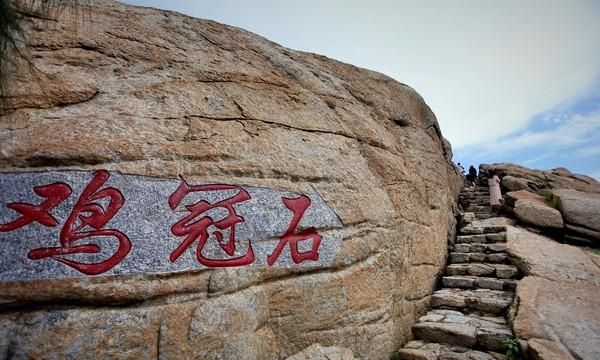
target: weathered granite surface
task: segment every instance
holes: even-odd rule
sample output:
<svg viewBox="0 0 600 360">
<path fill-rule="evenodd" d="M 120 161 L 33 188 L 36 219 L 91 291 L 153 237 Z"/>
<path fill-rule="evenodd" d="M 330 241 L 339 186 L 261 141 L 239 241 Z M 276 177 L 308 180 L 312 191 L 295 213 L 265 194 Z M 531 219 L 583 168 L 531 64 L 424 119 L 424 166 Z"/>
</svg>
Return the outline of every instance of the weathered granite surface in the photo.
<svg viewBox="0 0 600 360">
<path fill-rule="evenodd" d="M 510 226 L 507 230 L 507 250 L 516 260 L 519 267 L 527 276 L 518 282 L 516 294 L 518 307 L 514 321 L 514 331 L 517 336 L 527 340 L 529 354 L 535 359 L 579 359 L 592 360 L 600 357 L 600 317 L 597 312 L 600 305 L 600 263 L 597 256 L 571 245 L 561 244 L 549 238 Z"/>
<path fill-rule="evenodd" d="M 543 231 L 550 231 L 557 235 L 563 240 L 578 244 L 598 246 L 600 237 L 600 183 L 589 176 L 571 173 L 568 169 L 558 168 L 547 171 L 534 170 L 518 165 L 501 163 L 499 164 L 482 164 L 479 169 L 484 173 L 489 170 L 493 170 L 502 177 L 502 186 L 506 192 L 505 196 L 506 204 L 504 210 L 509 213 L 513 213 L 525 223 L 536 226 Z M 526 199 L 533 201 L 522 202 L 520 211 L 515 208 L 517 201 Z"/>
<path fill-rule="evenodd" d="M 581 227 L 588 230 L 585 234 L 596 240 L 600 240 L 600 194 L 592 193 L 588 193 L 571 189 L 559 189 L 552 191 L 553 199 L 557 207 L 561 212 L 567 223 L 574 226 Z"/>
<path fill-rule="evenodd" d="M 314 189 L 340 218 L 340 249 L 328 268 L 237 268 L 182 271 L 174 274 L 147 274 L 1 283 L 0 357 L 10 354 L 16 358 L 189 358 L 284 359 L 316 343 L 350 349 L 356 358 L 385 359 L 410 337 L 410 327 L 424 312 L 438 274 L 444 265 L 448 235 L 454 232 L 453 208 L 461 183 L 455 167 L 449 162 L 451 152 L 430 109 L 413 89 L 381 74 L 316 55 L 289 50 L 247 31 L 174 13 L 95 0 L 85 13 L 94 23 L 75 25 L 67 10 L 56 22 L 27 17 L 24 25 L 29 31 L 27 47 L 36 70 L 34 74 L 23 67 L 11 71 L 12 96 L 7 101 L 12 110 L 0 118 L 0 171 L 5 173 L 58 170 L 98 170 L 173 179 L 181 174 L 191 182 L 212 182 L 268 188 L 298 194 L 309 194 Z"/>
<path fill-rule="evenodd" d="M 489 169 L 495 171 L 501 178 L 510 177 L 507 181 L 510 185 L 506 186 L 505 182 L 501 183 L 509 191 L 520 190 L 514 188 L 513 184 L 517 181 L 522 184 L 527 184 L 529 190 L 534 191 L 545 189 L 573 189 L 586 192 L 595 193 L 600 193 L 600 183 L 590 176 L 572 173 L 567 168 L 559 168 L 548 170 L 540 170 L 530 169 L 520 165 L 509 163 L 495 163 L 493 164 L 480 164 L 480 171 L 487 172 Z"/>
</svg>

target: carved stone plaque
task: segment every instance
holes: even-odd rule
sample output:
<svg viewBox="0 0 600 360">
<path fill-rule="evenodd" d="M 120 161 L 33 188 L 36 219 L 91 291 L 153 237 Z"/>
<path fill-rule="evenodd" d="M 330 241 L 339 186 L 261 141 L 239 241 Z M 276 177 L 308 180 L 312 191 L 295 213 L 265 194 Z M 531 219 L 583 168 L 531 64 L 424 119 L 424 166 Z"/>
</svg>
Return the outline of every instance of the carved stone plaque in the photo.
<svg viewBox="0 0 600 360">
<path fill-rule="evenodd" d="M 182 177 L 178 179 L 162 179 L 100 171 L 63 171 L 16 173 L 0 173 L 0 280 L 21 280 L 109 275 L 163 273 L 202 268 L 244 266 L 283 267 L 298 266 L 327 267 L 338 252 L 341 240 L 332 230 L 342 226 L 338 217 L 313 188 L 307 194 L 297 194 L 266 188 L 190 181 Z"/>
</svg>

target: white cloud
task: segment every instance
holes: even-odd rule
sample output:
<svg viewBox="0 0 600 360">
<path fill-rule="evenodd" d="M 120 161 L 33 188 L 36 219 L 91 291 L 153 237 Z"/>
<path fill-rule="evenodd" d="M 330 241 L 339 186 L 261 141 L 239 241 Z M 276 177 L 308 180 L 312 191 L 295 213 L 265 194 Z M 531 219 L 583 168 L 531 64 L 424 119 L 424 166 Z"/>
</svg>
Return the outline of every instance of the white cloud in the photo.
<svg viewBox="0 0 600 360">
<path fill-rule="evenodd" d="M 535 164 L 540 162 L 541 161 L 549 158 L 553 156 L 554 154 L 549 152 L 542 155 L 532 158 L 526 160 L 521 163 L 524 165 L 535 165 Z"/>
<path fill-rule="evenodd" d="M 213 19 L 250 30 L 291 48 L 314 52 L 384 73 L 417 89 L 432 108 L 440 123 L 444 136 L 449 139 L 455 148 L 499 138 L 525 126 L 531 117 L 584 94 L 600 71 L 600 2 L 589 0 L 503 0 L 410 1 L 314 0 L 292 1 L 267 0 L 175 1 L 131 1 L 127 2 L 160 7 L 168 7 L 194 16 Z M 535 136 L 527 140 L 539 142 Z"/>
<path fill-rule="evenodd" d="M 578 156 L 584 157 L 599 156 L 600 154 L 600 145 L 593 145 L 591 146 L 585 147 L 578 150 L 577 153 Z"/>
<path fill-rule="evenodd" d="M 552 129 L 543 131 L 527 131 L 519 135 L 502 138 L 497 141 L 484 142 L 476 147 L 482 152 L 482 156 L 500 152 L 512 152 L 535 148 L 539 148 L 548 147 L 555 151 L 564 148 L 585 144 L 589 142 L 597 141 L 600 133 L 600 111 L 584 115 L 575 114 L 563 121 L 559 125 Z M 580 155 L 588 152 L 598 151 L 599 146 L 595 144 L 578 151 Z M 542 159 L 531 159 L 528 163 L 534 163 Z"/>
</svg>

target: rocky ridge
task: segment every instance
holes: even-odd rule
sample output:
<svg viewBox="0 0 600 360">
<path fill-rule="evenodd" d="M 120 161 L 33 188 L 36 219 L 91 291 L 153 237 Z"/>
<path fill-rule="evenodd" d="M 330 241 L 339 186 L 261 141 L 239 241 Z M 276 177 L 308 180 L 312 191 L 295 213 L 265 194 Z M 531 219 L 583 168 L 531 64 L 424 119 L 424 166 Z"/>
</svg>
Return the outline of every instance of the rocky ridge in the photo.
<svg viewBox="0 0 600 360">
<path fill-rule="evenodd" d="M 481 164 L 480 173 L 486 174 L 488 170 L 492 170 L 502 177 L 502 187 L 506 195 L 506 202 L 504 210 L 515 215 L 522 222 L 562 241 L 593 246 L 598 246 L 600 239 L 600 183 L 588 176 L 571 173 L 568 169 L 559 168 L 548 171 L 533 170 L 514 164 Z"/>
<path fill-rule="evenodd" d="M 330 269 L 205 268 L 173 274 L 34 281 L 0 281 L 0 358 L 191 358 L 282 359 L 304 352 L 331 353 L 336 346 L 358 358 L 387 359 L 391 352 L 409 339 L 411 326 L 426 309 L 447 252 L 447 238 L 455 233 L 454 210 L 461 179 L 452 162 L 450 145 L 442 138 L 435 116 L 415 90 L 384 75 L 316 55 L 287 49 L 247 31 L 171 12 L 131 6 L 111 1 L 92 1 L 86 11 L 90 25 L 75 25 L 66 10 L 57 20 L 26 17 L 24 25 L 28 32 L 27 50 L 35 69 L 22 67 L 11 72 L 12 95 L 6 100 L 10 111 L 0 117 L 0 171 L 4 173 L 55 170 L 104 170 L 162 178 L 185 176 L 188 180 L 251 185 L 301 193 L 313 188 L 336 213 L 344 226 L 337 234 L 343 241 Z"/>
</svg>

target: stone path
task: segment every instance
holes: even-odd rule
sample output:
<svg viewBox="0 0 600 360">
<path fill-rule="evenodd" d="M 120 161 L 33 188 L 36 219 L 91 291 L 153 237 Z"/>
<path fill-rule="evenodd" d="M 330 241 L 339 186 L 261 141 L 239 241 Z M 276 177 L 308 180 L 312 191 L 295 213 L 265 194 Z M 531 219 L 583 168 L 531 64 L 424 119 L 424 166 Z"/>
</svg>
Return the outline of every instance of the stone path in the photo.
<svg viewBox="0 0 600 360">
<path fill-rule="evenodd" d="M 513 336 L 512 330 L 505 316 L 507 309 L 512 303 L 519 273 L 506 252 L 506 235 L 504 226 L 493 226 L 475 227 L 470 224 L 461 228 L 458 237 L 449 243 L 449 258 L 445 273 L 441 281 L 442 288 L 434 292 L 431 297 L 431 310 L 419 319 L 412 329 L 415 340 L 411 341 L 398 351 L 400 359 L 413 360 L 494 360 L 505 359 L 502 341 Z M 475 212 L 475 219 L 485 219 L 496 216 L 489 204 L 489 188 L 476 186 L 464 189 L 460 196 L 460 202 L 465 212 Z"/>
</svg>

